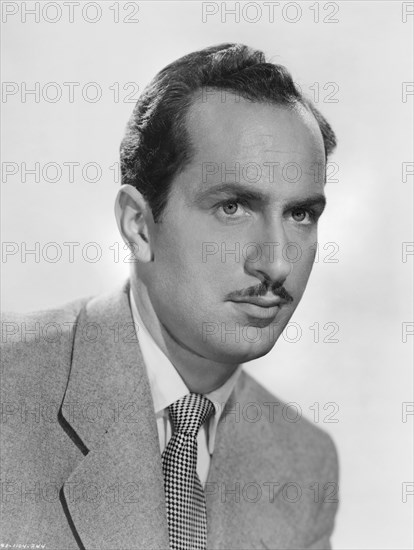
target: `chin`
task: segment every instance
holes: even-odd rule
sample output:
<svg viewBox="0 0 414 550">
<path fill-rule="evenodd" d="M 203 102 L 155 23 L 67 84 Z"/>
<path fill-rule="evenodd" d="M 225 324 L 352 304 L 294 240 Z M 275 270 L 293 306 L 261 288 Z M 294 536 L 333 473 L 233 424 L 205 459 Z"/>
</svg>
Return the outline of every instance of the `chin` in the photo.
<svg viewBox="0 0 414 550">
<path fill-rule="evenodd" d="M 223 363 L 229 363 L 236 364 L 245 363 L 259 358 L 267 354 L 274 347 L 276 340 L 269 342 L 270 341 L 265 342 L 259 341 L 254 343 L 240 340 L 240 342 L 217 343 L 217 347 L 212 350 L 213 356 L 209 354 L 213 360 Z"/>
</svg>

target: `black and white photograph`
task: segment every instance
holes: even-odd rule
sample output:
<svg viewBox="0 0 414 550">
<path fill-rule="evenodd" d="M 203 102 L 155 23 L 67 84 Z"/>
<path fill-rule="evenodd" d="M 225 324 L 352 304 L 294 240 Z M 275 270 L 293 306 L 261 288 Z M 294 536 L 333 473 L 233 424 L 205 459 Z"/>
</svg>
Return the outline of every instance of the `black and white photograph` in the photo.
<svg viewBox="0 0 414 550">
<path fill-rule="evenodd" d="M 413 387 L 413 202 L 414 2 L 394 0 L 248 1 L 2 0 L 1 9 L 1 363 L 0 453 L 1 491 L 0 550 L 409 550 L 414 548 Z"/>
</svg>

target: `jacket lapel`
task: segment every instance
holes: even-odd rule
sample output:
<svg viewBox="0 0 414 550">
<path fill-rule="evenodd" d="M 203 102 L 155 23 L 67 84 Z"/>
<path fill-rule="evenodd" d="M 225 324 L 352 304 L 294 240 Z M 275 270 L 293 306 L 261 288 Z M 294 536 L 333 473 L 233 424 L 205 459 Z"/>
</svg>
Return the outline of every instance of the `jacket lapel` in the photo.
<svg viewBox="0 0 414 550">
<path fill-rule="evenodd" d="M 122 548 L 135 549 L 168 549 L 168 529 L 166 516 L 161 459 L 155 418 L 149 385 L 130 310 L 128 282 L 120 292 L 91 300 L 81 313 L 76 324 L 71 373 L 61 410 L 63 426 L 84 454 L 63 487 L 63 504 L 74 534 L 86 550 Z"/>
</svg>

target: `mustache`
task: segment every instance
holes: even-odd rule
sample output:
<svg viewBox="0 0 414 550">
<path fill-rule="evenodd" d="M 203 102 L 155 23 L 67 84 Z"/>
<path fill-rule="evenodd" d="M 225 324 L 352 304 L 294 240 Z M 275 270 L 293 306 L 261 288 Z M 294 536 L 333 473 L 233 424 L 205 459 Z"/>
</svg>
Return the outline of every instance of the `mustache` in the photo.
<svg viewBox="0 0 414 550">
<path fill-rule="evenodd" d="M 238 291 L 231 292 L 227 297 L 228 300 L 232 300 L 233 298 L 248 297 L 257 297 L 264 296 L 270 291 L 274 295 L 279 297 L 287 302 L 292 302 L 293 298 L 287 290 L 283 286 L 276 282 L 272 283 L 266 281 L 254 287 L 250 287 L 246 289 Z"/>
</svg>

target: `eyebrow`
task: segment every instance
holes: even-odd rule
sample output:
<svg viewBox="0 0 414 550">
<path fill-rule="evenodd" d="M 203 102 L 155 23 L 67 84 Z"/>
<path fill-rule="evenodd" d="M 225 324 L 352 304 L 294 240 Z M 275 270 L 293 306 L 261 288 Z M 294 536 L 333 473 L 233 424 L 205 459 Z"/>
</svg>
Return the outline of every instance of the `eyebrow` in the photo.
<svg viewBox="0 0 414 550">
<path fill-rule="evenodd" d="M 302 199 L 295 199 L 288 202 L 284 205 L 286 209 L 301 208 L 307 208 L 317 206 L 320 208 L 321 212 L 324 210 L 327 202 L 325 196 L 321 194 L 314 194 Z"/>
<path fill-rule="evenodd" d="M 211 187 L 200 193 L 196 196 L 195 201 L 199 203 L 203 202 L 207 198 L 214 195 L 223 194 L 234 195 L 241 199 L 256 201 L 265 201 L 268 199 L 268 195 L 257 190 L 246 189 L 242 185 L 235 183 L 223 183 Z"/>
<path fill-rule="evenodd" d="M 247 189 L 239 184 L 233 183 L 226 183 L 213 186 L 197 195 L 195 199 L 195 204 L 201 204 L 206 199 L 212 196 L 222 194 L 231 195 L 240 200 L 261 202 L 264 203 L 269 200 L 269 195 L 258 190 Z M 306 197 L 292 200 L 284 204 L 285 208 L 304 207 L 318 206 L 323 210 L 326 205 L 326 197 L 322 194 L 316 193 Z"/>
</svg>

